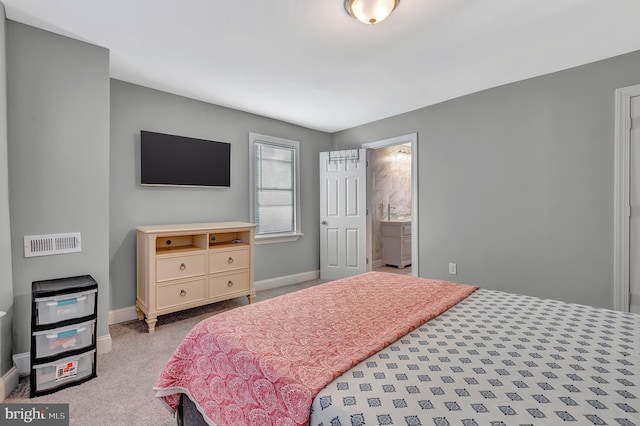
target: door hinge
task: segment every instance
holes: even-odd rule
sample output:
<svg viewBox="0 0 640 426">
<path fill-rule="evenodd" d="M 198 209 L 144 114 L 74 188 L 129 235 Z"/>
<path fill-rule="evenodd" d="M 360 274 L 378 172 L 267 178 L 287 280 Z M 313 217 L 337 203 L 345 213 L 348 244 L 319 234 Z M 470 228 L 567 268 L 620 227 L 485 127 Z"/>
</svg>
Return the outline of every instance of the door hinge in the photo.
<svg viewBox="0 0 640 426">
<path fill-rule="evenodd" d="M 367 266 L 369 263 L 369 259 L 367 256 L 366 261 Z"/>
</svg>

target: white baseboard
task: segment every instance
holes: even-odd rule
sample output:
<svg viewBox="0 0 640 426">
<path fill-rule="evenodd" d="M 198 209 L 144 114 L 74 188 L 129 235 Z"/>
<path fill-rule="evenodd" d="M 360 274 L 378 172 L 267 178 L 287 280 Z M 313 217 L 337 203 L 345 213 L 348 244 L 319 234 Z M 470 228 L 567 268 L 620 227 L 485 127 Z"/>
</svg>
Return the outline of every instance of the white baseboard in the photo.
<svg viewBox="0 0 640 426">
<path fill-rule="evenodd" d="M 257 281 L 254 284 L 256 291 L 271 289 L 300 283 L 311 280 L 319 279 L 320 275 L 320 271 L 318 270 L 302 273 L 265 280 Z"/>
<path fill-rule="evenodd" d="M 18 384 L 19 377 L 17 368 L 14 365 L 4 376 L 0 377 L 0 404 L 17 388 Z"/>
<path fill-rule="evenodd" d="M 28 352 L 13 355 L 13 359 L 15 367 L 19 376 L 26 376 L 30 374 L 30 353 Z"/>
<path fill-rule="evenodd" d="M 315 279 L 319 279 L 320 275 L 320 271 L 318 270 L 285 276 L 272 279 L 264 280 L 254 282 L 255 291 L 265 290 L 296 284 Z M 134 306 L 109 311 L 109 325 L 111 325 L 138 319 L 137 312 Z"/>
<path fill-rule="evenodd" d="M 382 259 L 380 259 L 372 261 L 372 267 L 373 269 L 378 268 L 384 266 Z"/>
<path fill-rule="evenodd" d="M 102 354 L 111 352 L 112 348 L 112 339 L 110 335 L 111 334 L 109 334 L 102 336 L 98 336 L 96 340 L 97 352 L 97 354 Z"/>
<path fill-rule="evenodd" d="M 108 320 L 109 325 L 111 325 L 130 321 L 139 319 L 138 318 L 135 306 L 128 307 L 109 311 Z"/>
</svg>

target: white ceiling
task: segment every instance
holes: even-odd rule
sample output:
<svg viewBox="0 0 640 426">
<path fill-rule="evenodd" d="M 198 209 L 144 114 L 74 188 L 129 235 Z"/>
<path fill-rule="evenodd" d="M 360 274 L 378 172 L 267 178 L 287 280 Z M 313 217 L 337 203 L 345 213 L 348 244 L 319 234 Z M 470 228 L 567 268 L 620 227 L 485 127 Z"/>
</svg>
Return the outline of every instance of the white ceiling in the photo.
<svg viewBox="0 0 640 426">
<path fill-rule="evenodd" d="M 473 92 L 599 60 L 640 49 L 640 0 L 402 0 L 393 15 L 376 26 L 366 26 L 347 15 L 340 0 L 4 0 L 7 18 L 109 48 L 111 74 L 113 78 L 324 131 L 333 132 L 416 109 Z"/>
</svg>

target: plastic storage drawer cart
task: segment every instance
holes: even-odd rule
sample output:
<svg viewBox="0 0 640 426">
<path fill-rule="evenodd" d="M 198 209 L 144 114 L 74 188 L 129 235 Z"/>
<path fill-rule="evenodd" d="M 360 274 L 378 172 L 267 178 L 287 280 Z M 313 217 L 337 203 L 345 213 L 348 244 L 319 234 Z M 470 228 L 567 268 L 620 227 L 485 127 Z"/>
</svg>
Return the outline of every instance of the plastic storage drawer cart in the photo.
<svg viewBox="0 0 640 426">
<path fill-rule="evenodd" d="M 97 282 L 89 275 L 32 282 L 32 307 L 30 396 L 34 397 L 50 393 L 69 386 L 76 385 L 96 377 L 96 354 Z"/>
</svg>

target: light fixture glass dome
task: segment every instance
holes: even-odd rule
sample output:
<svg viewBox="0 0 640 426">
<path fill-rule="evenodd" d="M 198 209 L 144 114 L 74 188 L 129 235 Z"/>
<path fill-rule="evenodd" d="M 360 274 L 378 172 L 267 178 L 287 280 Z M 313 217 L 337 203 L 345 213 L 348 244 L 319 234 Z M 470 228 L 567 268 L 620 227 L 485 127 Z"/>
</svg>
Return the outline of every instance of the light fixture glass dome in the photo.
<svg viewBox="0 0 640 426">
<path fill-rule="evenodd" d="M 353 17 L 363 23 L 372 25 L 380 22 L 389 16 L 399 3 L 401 0 L 345 0 L 344 8 Z"/>
</svg>

